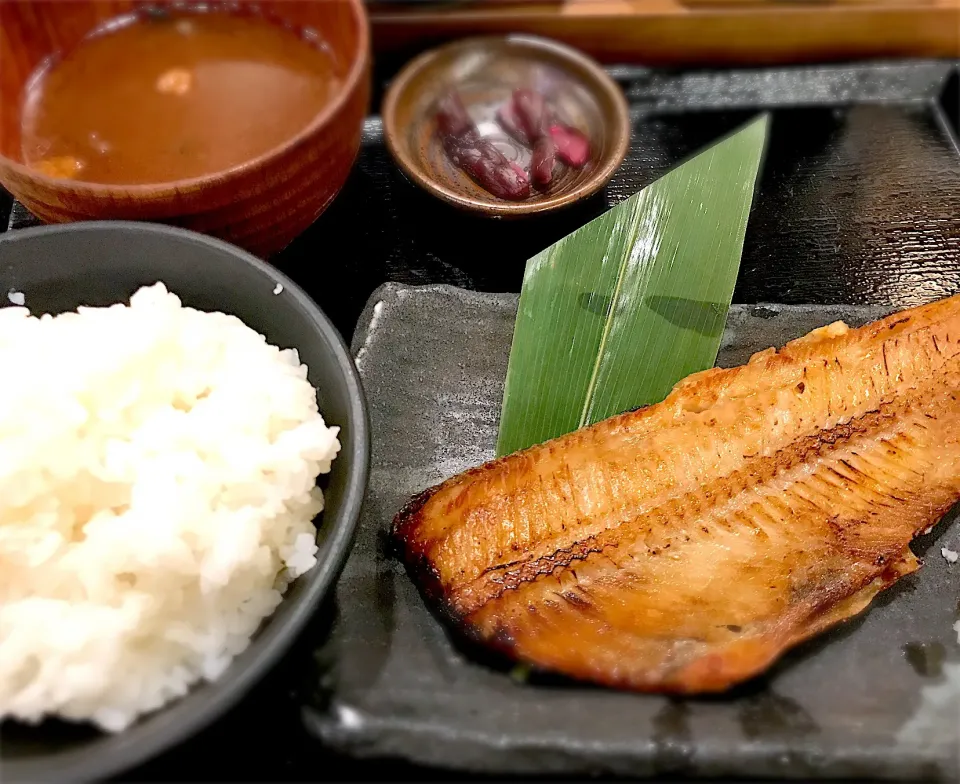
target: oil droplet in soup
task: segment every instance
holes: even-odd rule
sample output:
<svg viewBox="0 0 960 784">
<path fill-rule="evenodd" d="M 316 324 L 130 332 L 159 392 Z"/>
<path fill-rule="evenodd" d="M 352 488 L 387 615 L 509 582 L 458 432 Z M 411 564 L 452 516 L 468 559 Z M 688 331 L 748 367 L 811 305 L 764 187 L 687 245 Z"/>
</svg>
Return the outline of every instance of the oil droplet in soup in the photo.
<svg viewBox="0 0 960 784">
<path fill-rule="evenodd" d="M 25 94 L 22 116 L 22 150 L 25 163 L 50 176 L 110 184 L 146 184 L 168 182 L 215 173 L 243 163 L 275 148 L 304 130 L 339 90 L 336 64 L 327 52 L 290 30 L 259 16 L 180 12 L 132 15 L 109 23 L 34 76 Z"/>
</svg>

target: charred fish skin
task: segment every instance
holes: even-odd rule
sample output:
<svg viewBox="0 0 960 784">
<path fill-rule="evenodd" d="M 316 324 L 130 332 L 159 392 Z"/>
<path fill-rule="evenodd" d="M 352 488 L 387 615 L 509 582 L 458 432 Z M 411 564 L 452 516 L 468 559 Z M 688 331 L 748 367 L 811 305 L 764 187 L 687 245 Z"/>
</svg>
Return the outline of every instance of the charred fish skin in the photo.
<svg viewBox="0 0 960 784">
<path fill-rule="evenodd" d="M 460 618 L 447 614 L 443 598 L 443 585 L 440 574 L 433 566 L 425 549 L 416 547 L 416 538 L 415 527 L 421 511 L 435 493 L 439 491 L 442 485 L 438 485 L 427 489 L 412 497 L 397 514 L 392 527 L 390 539 L 394 556 L 398 557 L 405 563 L 408 573 L 420 589 L 427 601 L 446 615 L 448 620 L 458 622 Z"/>
<path fill-rule="evenodd" d="M 854 331 L 839 323 L 820 328 L 782 348 L 762 351 L 738 368 L 708 370 L 682 380 L 665 400 L 470 470 L 418 495 L 394 520 L 394 538 L 408 570 L 427 598 L 461 632 L 517 659 L 574 677 L 623 688 L 678 693 L 722 691 L 765 670 L 790 647 L 864 610 L 879 592 L 919 567 L 908 543 L 942 517 L 960 496 L 960 296 L 892 315 Z"/>
</svg>

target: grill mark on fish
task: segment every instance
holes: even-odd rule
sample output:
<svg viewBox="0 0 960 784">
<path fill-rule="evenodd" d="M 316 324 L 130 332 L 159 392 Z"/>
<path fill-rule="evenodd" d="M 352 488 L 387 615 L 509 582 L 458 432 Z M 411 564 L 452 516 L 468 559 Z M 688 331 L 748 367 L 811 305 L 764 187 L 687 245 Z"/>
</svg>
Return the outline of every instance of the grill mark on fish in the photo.
<svg viewBox="0 0 960 784">
<path fill-rule="evenodd" d="M 573 591 L 568 591 L 561 595 L 563 599 L 579 609 L 588 609 L 592 607 L 592 604 L 585 598 Z"/>
<path fill-rule="evenodd" d="M 559 549 L 549 556 L 544 557 L 532 562 L 528 561 L 516 561 L 506 565 L 490 567 L 483 572 L 491 581 L 505 589 L 533 579 L 538 575 L 552 573 L 555 569 L 568 566 L 576 560 L 581 560 L 591 553 L 599 553 L 603 548 L 594 539 L 589 539 L 578 543 L 571 547 Z"/>
<path fill-rule="evenodd" d="M 956 297 L 854 330 L 833 326 L 752 357 L 746 366 L 697 374 L 681 381 L 664 401 L 470 470 L 414 498 L 395 520 L 394 535 L 407 566 L 428 599 L 469 636 L 542 668 L 614 686 L 680 693 L 721 690 L 765 668 L 790 646 L 863 610 L 881 590 L 920 566 L 907 545 L 914 535 L 931 527 L 960 495 L 960 422 L 960 356 L 949 335 L 960 321 L 960 298 Z"/>
</svg>

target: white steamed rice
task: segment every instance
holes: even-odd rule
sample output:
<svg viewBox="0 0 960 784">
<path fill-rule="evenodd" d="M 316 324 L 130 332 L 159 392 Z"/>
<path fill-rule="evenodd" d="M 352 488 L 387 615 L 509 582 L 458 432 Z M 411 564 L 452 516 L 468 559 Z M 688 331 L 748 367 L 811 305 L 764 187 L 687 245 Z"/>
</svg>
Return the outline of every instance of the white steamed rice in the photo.
<svg viewBox="0 0 960 784">
<path fill-rule="evenodd" d="M 120 731 L 139 715 L 184 694 L 198 679 L 216 680 L 277 605 L 288 582 L 315 565 L 315 518 L 324 503 L 315 478 L 328 471 L 339 449 L 338 428 L 326 426 L 296 350 L 277 349 L 235 317 L 183 308 L 178 298 L 159 284 L 137 291 L 130 304 L 37 318 L 21 307 L 0 307 L 0 630 L 0 717 L 35 723 L 48 715 L 91 722 L 108 731 Z"/>
</svg>

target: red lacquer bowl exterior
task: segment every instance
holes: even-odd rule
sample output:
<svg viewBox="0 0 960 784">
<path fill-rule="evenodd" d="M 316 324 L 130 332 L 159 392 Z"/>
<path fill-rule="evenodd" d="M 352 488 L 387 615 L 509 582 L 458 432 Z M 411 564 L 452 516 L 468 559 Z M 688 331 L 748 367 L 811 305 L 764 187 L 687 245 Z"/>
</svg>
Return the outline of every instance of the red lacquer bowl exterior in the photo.
<svg viewBox="0 0 960 784">
<path fill-rule="evenodd" d="M 20 155 L 19 110 L 26 81 L 47 56 L 69 48 L 102 22 L 146 4 L 127 0 L 37 0 L 30 2 L 0 2 L 0 104 L 0 182 L 39 219 L 52 223 L 102 219 L 158 221 L 187 228 L 224 239 L 265 258 L 282 249 L 324 211 L 343 186 L 356 157 L 370 98 L 370 35 L 363 0 L 312 0 L 308 2 L 257 2 L 260 11 L 300 27 L 314 28 L 324 38 L 345 77 L 340 93 L 301 133 L 267 153 L 228 170 L 193 179 L 154 185 L 118 186 L 52 178 L 25 166 Z"/>
</svg>

